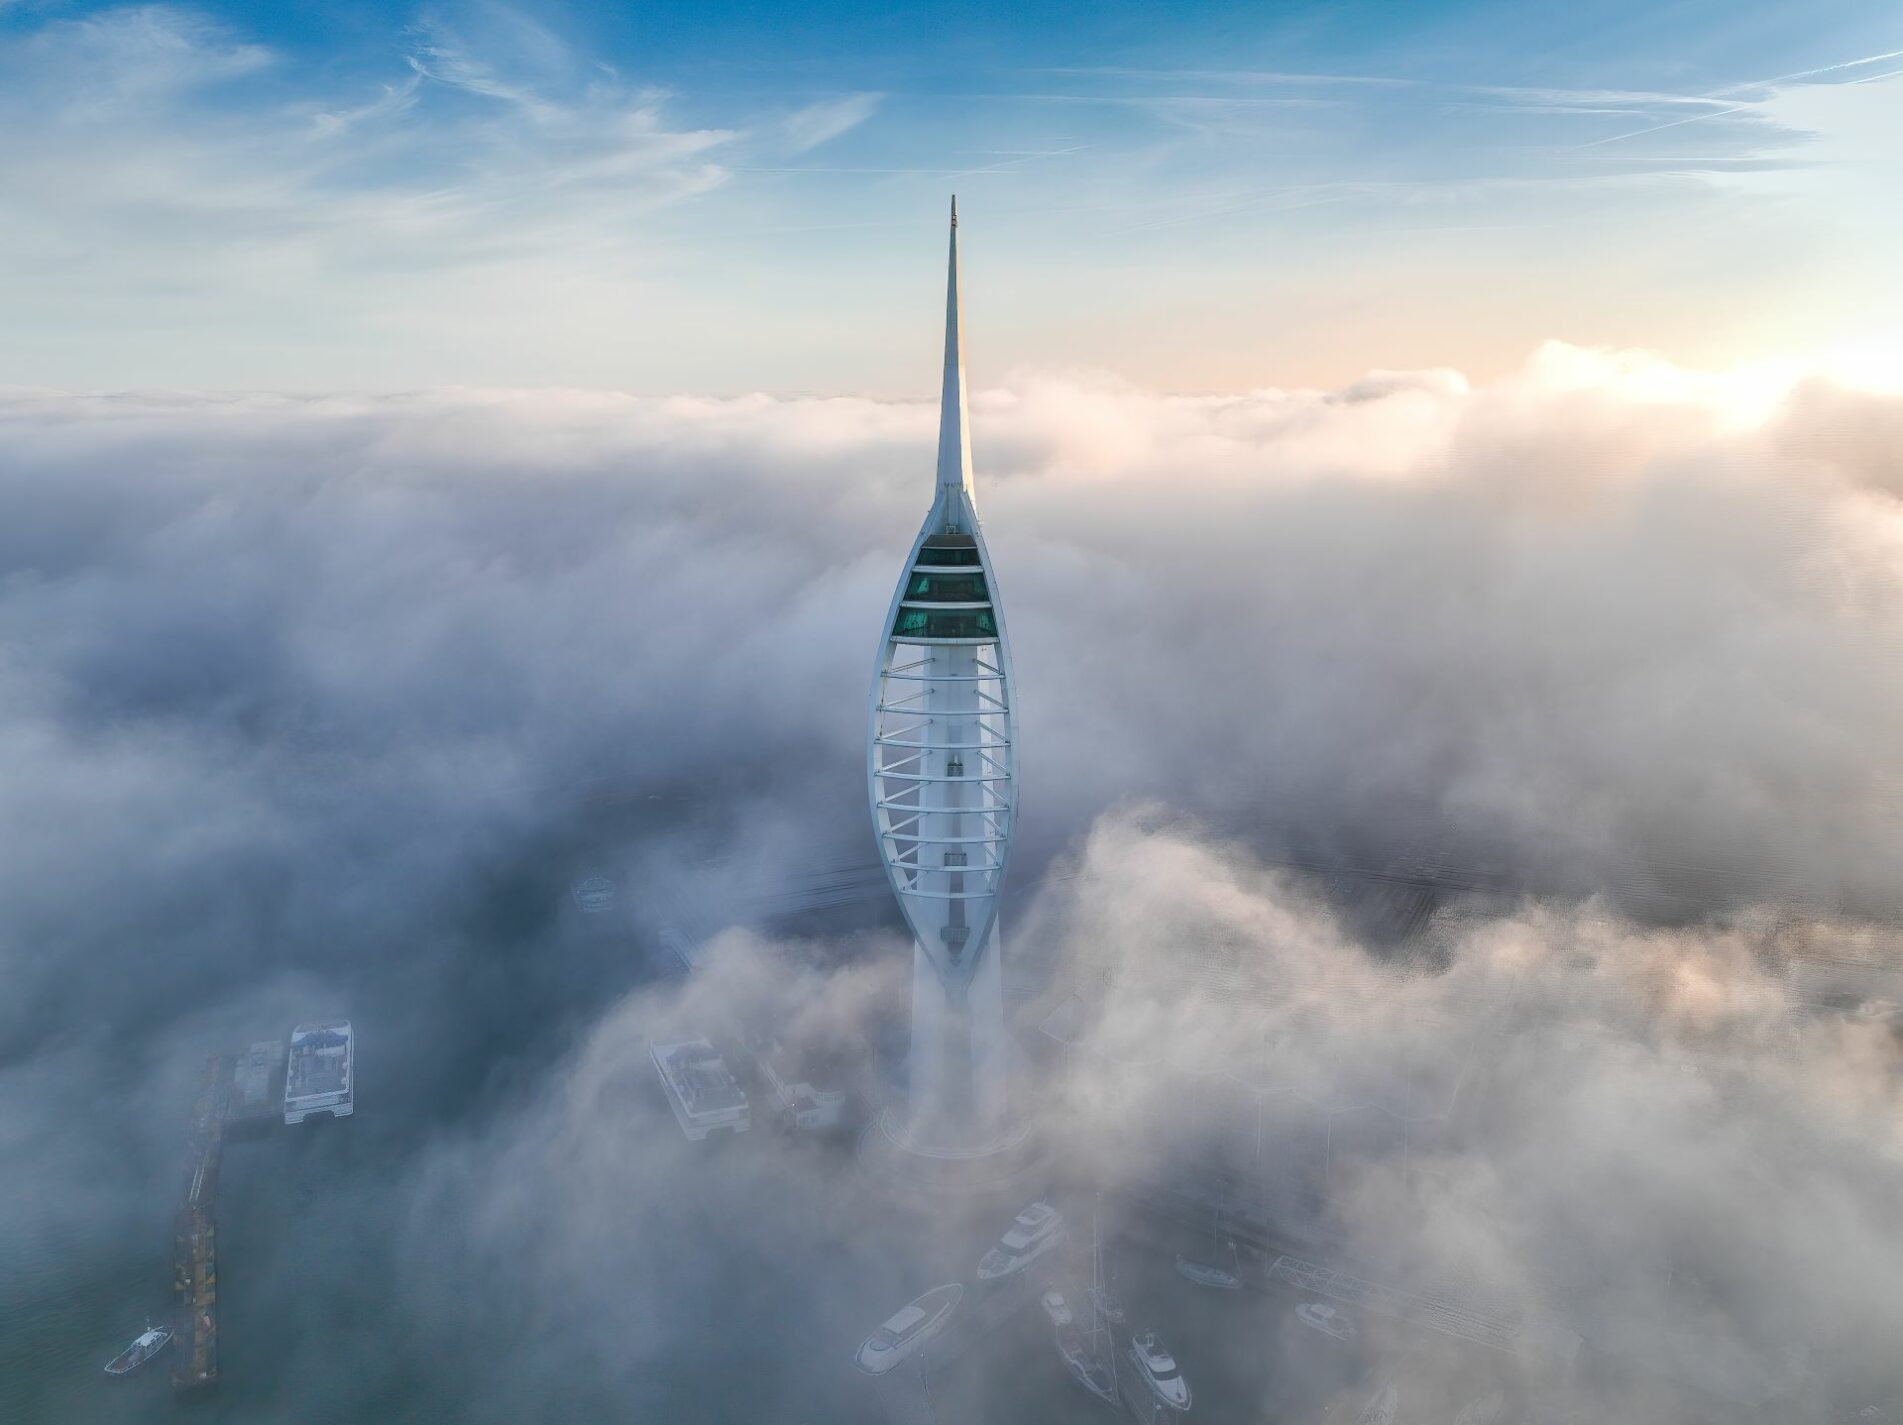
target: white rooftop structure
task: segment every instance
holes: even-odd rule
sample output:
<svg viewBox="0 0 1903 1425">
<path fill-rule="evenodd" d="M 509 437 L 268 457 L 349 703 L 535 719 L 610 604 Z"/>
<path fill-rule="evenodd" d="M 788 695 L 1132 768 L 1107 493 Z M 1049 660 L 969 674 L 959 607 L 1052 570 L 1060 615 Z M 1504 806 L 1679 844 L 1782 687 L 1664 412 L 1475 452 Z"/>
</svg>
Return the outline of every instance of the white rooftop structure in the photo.
<svg viewBox="0 0 1903 1425">
<path fill-rule="evenodd" d="M 287 1125 L 300 1123 L 314 1113 L 327 1113 L 339 1118 L 354 1114 L 354 1031 L 349 1020 L 332 1020 L 296 1026 L 289 1045 L 283 1101 L 283 1118 Z"/>
<path fill-rule="evenodd" d="M 736 1135 L 751 1128 L 749 1102 L 719 1053 L 705 1037 L 694 1037 L 670 1043 L 651 1043 L 650 1055 L 664 1088 L 670 1107 L 689 1141 L 704 1141 L 715 1129 Z"/>
<path fill-rule="evenodd" d="M 997 913 L 1013 834 L 1016 793 L 1015 692 L 1000 596 L 975 507 L 959 307 L 956 204 L 952 207 L 939 447 L 933 500 L 903 568 L 883 629 L 869 704 L 868 788 L 882 863 L 915 939 L 909 1106 L 901 1136 L 916 1151 L 948 1157 L 984 1154 L 1007 1139 L 1007 1063 Z"/>
</svg>

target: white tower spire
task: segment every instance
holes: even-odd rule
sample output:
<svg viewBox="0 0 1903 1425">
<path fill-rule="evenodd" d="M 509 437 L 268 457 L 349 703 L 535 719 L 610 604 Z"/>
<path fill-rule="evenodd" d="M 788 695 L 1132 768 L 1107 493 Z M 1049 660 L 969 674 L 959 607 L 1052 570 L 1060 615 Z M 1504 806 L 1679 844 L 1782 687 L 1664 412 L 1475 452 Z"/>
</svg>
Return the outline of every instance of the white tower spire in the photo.
<svg viewBox="0 0 1903 1425">
<path fill-rule="evenodd" d="M 909 1108 L 899 1136 L 917 1152 L 948 1158 L 988 1153 L 1005 1141 L 1008 1050 L 1003 1017 L 997 914 L 1015 818 L 1016 764 L 1014 689 L 1001 602 L 973 502 L 958 285 L 957 218 L 953 200 L 940 432 L 934 500 L 901 575 L 882 633 L 869 710 L 868 783 L 872 815 L 884 866 L 915 940 Z"/>
<path fill-rule="evenodd" d="M 938 492 L 933 513 L 956 514 L 952 495 L 962 492 L 966 506 L 975 512 L 975 504 L 968 430 L 969 420 L 962 346 L 962 319 L 959 295 L 958 222 L 955 194 L 951 201 L 944 353 L 937 473 Z"/>
</svg>

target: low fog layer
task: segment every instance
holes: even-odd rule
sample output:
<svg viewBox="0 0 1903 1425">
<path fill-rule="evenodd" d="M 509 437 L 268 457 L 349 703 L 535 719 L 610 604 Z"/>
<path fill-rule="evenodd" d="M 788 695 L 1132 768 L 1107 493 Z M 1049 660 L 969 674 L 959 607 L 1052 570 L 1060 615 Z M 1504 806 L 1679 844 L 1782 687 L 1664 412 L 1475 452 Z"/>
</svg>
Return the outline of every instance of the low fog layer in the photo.
<svg viewBox="0 0 1903 1425">
<path fill-rule="evenodd" d="M 1022 931 L 1061 944 L 1083 983 L 1108 983 L 1073 1051 L 1082 1068 L 1045 1102 L 1053 1136 L 1109 1181 L 1159 1179 L 1185 1157 L 1216 1157 L 1233 1170 L 1244 1202 L 1262 1191 L 1285 1241 L 1318 1243 L 1385 1285 L 1449 1299 L 1517 1332 L 1518 1365 L 1475 1376 L 1478 1353 L 1426 1331 L 1369 1338 L 1371 1379 L 1400 1378 L 1411 1419 L 1452 1419 L 1463 1403 L 1506 1377 L 1532 1394 L 1548 1419 L 1823 1421 L 1874 1398 L 1893 1409 L 1899 1384 L 1891 1346 L 1903 1324 L 1903 1254 L 1894 1184 L 1903 1149 L 1903 1044 L 1890 1020 L 1807 1014 L 1790 988 L 1793 964 L 1824 946 L 1867 948 L 1867 930 L 1762 910 L 1695 929 L 1648 929 L 1588 906 L 1525 905 L 1510 914 L 1453 915 L 1429 933 L 1448 957 L 1444 972 L 1412 975 L 1374 960 L 1312 892 L 1190 827 L 1115 815 L 1098 822 L 1081 853 L 1078 878 L 1043 900 Z M 1307 1334 L 1284 1319 L 1263 1334 Z"/>
<path fill-rule="evenodd" d="M 1655 1355 L 1766 1361 L 1794 1341 L 1803 1360 L 1763 1367 L 1817 1413 L 1841 1390 L 1879 1388 L 1898 1320 L 1896 1048 L 1881 1024 L 1794 1026 L 1781 984 L 1794 936 L 1811 946 L 1891 908 L 1903 841 L 1892 746 L 1903 708 L 1903 400 L 1809 385 L 1775 396 L 1635 358 L 1549 347 L 1514 380 L 1476 391 L 1451 372 L 1379 373 L 1340 391 L 1167 398 L 1088 375 L 1025 374 L 973 400 L 981 501 L 1019 665 L 1026 807 L 1014 945 L 1063 984 L 1094 986 L 1077 1050 L 1098 1072 L 1038 1092 L 1071 1156 L 1114 1188 L 1165 1130 L 1228 1144 L 1262 1117 L 1233 1067 L 1280 1045 L 1273 1143 L 1304 1144 L 1344 1104 L 1399 1104 L 1407 1132 L 1348 1134 L 1314 1227 L 1403 1280 L 1461 1279 L 1526 1320 L 1562 1319 L 1610 1360 L 1682 1324 Z M 887 931 L 797 948 L 729 937 L 701 984 L 642 988 L 653 916 L 632 894 L 608 936 L 566 907 L 567 879 L 586 870 L 695 883 L 718 909 L 724 876 L 873 856 L 862 803 L 864 701 L 880 614 L 928 493 L 935 408 L 850 400 L 658 400 L 560 391 L 293 399 L 8 392 L 0 406 L 0 1141 L 19 1165 L 0 1237 L 54 1244 L 74 1273 L 161 1253 L 182 1114 L 203 1055 L 335 1010 L 377 1027 L 362 1066 L 386 1104 L 348 1129 L 391 1150 L 374 1259 L 259 1263 L 272 1311 L 365 1288 L 406 1323 L 400 1345 L 340 1308 L 312 1316 L 265 1411 L 372 1413 L 391 1363 L 475 1334 L 497 1344 L 442 1417 L 526 1419 L 554 1378 L 596 1413 L 678 1411 L 703 1388 L 730 1414 L 763 1391 L 834 1388 L 831 1352 L 924 1282 L 896 1226 L 838 1223 L 837 1164 L 819 1155 L 705 1168 L 644 1093 L 643 1034 L 711 997 L 769 990 L 835 1044 L 889 1044 L 903 1011 L 903 947 Z M 1444 929 L 1440 973 L 1404 975 L 1265 858 L 1378 867 L 1440 857 L 1542 899 Z M 710 1344 L 708 1324 L 777 1296 L 807 1303 L 784 1346 Z M 1591 1399 L 1623 1418 L 1669 1418 L 1642 1382 Z M 1217 1072 L 1229 1088 L 1186 1125 L 1168 1095 Z M 44 1309 L 58 1278 L 10 1289 L 8 1315 Z M 1193 967 L 1215 944 L 1235 973 L 1216 987 Z"/>
</svg>

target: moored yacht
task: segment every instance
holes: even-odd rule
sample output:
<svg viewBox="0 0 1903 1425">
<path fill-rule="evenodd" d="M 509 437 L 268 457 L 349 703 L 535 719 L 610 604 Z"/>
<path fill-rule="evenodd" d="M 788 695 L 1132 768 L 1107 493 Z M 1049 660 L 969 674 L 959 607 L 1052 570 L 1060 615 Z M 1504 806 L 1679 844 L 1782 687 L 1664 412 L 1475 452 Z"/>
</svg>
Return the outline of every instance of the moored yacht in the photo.
<svg viewBox="0 0 1903 1425">
<path fill-rule="evenodd" d="M 1078 1386 L 1099 1400 L 1112 1405 L 1119 1403 L 1114 1375 L 1108 1360 L 1093 1349 L 1089 1339 L 1073 1330 L 1063 1329 L 1057 1333 L 1057 1345 L 1069 1375 Z"/>
<path fill-rule="evenodd" d="M 942 1328 L 962 1299 L 963 1286 L 957 1282 L 934 1288 L 918 1297 L 887 1320 L 863 1342 L 855 1357 L 855 1365 L 867 1374 L 882 1375 L 910 1356 L 926 1341 Z"/>
<path fill-rule="evenodd" d="M 1130 1347 L 1130 1357 L 1157 1403 L 1164 1408 L 1178 1412 L 1187 1412 L 1192 1404 L 1190 1388 L 1174 1358 L 1165 1347 L 1154 1330 L 1147 1330 L 1132 1336 Z"/>
<path fill-rule="evenodd" d="M 148 1323 L 146 1329 L 124 1350 L 112 1359 L 104 1368 L 107 1374 L 118 1376 L 126 1375 L 144 1365 L 159 1353 L 171 1339 L 172 1331 L 162 1328 L 154 1328 Z"/>
<path fill-rule="evenodd" d="M 1059 1245 L 1063 1236 L 1063 1221 L 1061 1215 L 1047 1203 L 1039 1201 L 1024 1209 L 998 1244 L 985 1253 L 978 1266 L 977 1276 L 980 1281 L 998 1280 L 1018 1273 Z"/>
</svg>

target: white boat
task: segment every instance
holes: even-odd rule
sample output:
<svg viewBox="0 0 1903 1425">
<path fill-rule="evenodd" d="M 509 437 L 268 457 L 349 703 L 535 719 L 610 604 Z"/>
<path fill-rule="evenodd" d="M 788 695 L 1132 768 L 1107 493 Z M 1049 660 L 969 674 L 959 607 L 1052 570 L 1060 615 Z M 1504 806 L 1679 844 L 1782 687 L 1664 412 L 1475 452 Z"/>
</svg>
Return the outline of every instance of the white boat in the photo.
<svg viewBox="0 0 1903 1425">
<path fill-rule="evenodd" d="M 1230 1291 L 1240 1290 L 1242 1283 L 1240 1277 L 1235 1273 L 1219 1266 L 1190 1259 L 1178 1253 L 1174 1259 L 1177 1272 L 1186 1279 L 1200 1286 L 1212 1289 Z"/>
<path fill-rule="evenodd" d="M 1042 1307 L 1054 1328 L 1061 1330 L 1072 1325 L 1074 1321 L 1074 1315 L 1063 1293 L 1054 1288 L 1044 1292 L 1040 1300 Z"/>
<path fill-rule="evenodd" d="M 1497 1391 L 1468 1403 L 1456 1417 L 1454 1425 L 1500 1425 L 1506 1416 L 1507 1403 L 1505 1395 Z"/>
<path fill-rule="evenodd" d="M 1157 1403 L 1164 1408 L 1178 1412 L 1187 1412 L 1192 1404 L 1190 1388 L 1173 1357 L 1164 1346 L 1154 1329 L 1134 1334 L 1131 1340 L 1130 1357 Z"/>
<path fill-rule="evenodd" d="M 1376 1393 L 1363 1407 L 1356 1419 L 1356 1425 L 1393 1425 L 1398 1402 L 1398 1392 L 1393 1384 L 1389 1383 Z"/>
<path fill-rule="evenodd" d="M 349 1020 L 332 1020 L 297 1026 L 292 1032 L 287 1062 L 283 1104 L 285 1124 L 298 1124 L 314 1113 L 328 1113 L 337 1118 L 354 1113 L 354 1033 Z"/>
<path fill-rule="evenodd" d="M 1047 1203 L 1039 1201 L 1022 1210 L 998 1244 L 985 1253 L 977 1268 L 977 1276 L 980 1281 L 998 1280 L 1018 1273 L 1059 1245 L 1063 1236 L 1062 1216 Z"/>
<path fill-rule="evenodd" d="M 1305 1302 L 1295 1307 L 1295 1315 L 1301 1323 L 1336 1339 L 1347 1341 L 1353 1340 L 1358 1333 L 1353 1318 L 1341 1309 L 1324 1303 Z"/>
<path fill-rule="evenodd" d="M 144 1365 L 156 1356 L 172 1339 L 172 1332 L 166 1329 L 153 1327 L 148 1323 L 147 1327 L 127 1348 L 112 1359 L 104 1368 L 108 1375 L 121 1376 L 128 1374 Z"/>
<path fill-rule="evenodd" d="M 921 1295 L 887 1320 L 863 1342 L 855 1357 L 855 1365 L 868 1375 L 882 1375 L 900 1364 L 942 1328 L 962 1299 L 963 1285 L 956 1283 L 939 1286 Z"/>
</svg>

